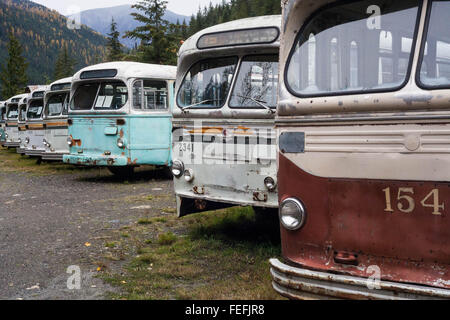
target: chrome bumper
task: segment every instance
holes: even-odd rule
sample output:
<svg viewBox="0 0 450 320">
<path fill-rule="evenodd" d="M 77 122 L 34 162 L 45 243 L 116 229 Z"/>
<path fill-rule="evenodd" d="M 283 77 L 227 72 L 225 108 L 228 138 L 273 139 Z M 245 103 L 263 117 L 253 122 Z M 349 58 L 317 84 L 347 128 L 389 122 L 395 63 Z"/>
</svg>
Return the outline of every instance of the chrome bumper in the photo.
<svg viewBox="0 0 450 320">
<path fill-rule="evenodd" d="M 65 153 L 51 153 L 45 152 L 41 154 L 42 160 L 55 161 L 63 161 L 63 156 L 64 158 Z"/>
<path fill-rule="evenodd" d="M 419 299 L 450 299 L 450 290 L 401 283 L 391 282 L 380 280 L 377 284 L 380 289 L 369 289 L 369 280 L 364 278 L 320 272 L 287 265 L 281 262 L 277 259 L 270 259 L 271 270 L 270 270 L 273 281 L 273 288 L 280 294 L 290 299 L 297 299 L 301 300 L 314 299 L 351 299 L 396 300 Z"/>
</svg>

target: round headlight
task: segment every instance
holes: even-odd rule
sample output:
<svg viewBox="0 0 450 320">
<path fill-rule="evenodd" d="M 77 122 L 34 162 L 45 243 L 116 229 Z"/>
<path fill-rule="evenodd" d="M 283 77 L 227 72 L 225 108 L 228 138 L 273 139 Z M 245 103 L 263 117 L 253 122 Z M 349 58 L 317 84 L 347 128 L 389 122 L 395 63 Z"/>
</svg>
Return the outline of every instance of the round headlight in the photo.
<svg viewBox="0 0 450 320">
<path fill-rule="evenodd" d="M 184 171 L 185 181 L 188 182 L 192 182 L 194 178 L 194 173 L 192 169 L 188 169 Z"/>
<path fill-rule="evenodd" d="M 20 137 L 18 140 L 19 143 L 22 143 L 22 139 Z"/>
<path fill-rule="evenodd" d="M 29 144 L 30 142 L 30 140 L 28 136 L 25 140 L 26 144 Z"/>
<path fill-rule="evenodd" d="M 8 138 L 9 137 L 8 133 L 5 133 L 5 138 Z"/>
<path fill-rule="evenodd" d="M 264 183 L 266 187 L 269 191 L 274 191 L 276 188 L 276 182 L 274 178 L 270 177 L 266 177 L 264 180 Z"/>
<path fill-rule="evenodd" d="M 177 178 L 179 178 L 183 175 L 184 171 L 184 166 L 183 162 L 179 160 L 174 160 L 171 169 L 172 174 Z"/>
<path fill-rule="evenodd" d="M 280 221 L 284 228 L 294 231 L 302 228 L 305 223 L 306 219 L 306 211 L 304 206 L 299 200 L 292 198 L 288 198 L 281 203 L 280 210 Z"/>
<path fill-rule="evenodd" d="M 71 137 L 68 137 L 67 140 L 67 144 L 71 147 L 73 145 L 73 141 Z"/>
<path fill-rule="evenodd" d="M 124 148 L 125 144 L 124 142 L 120 137 L 117 142 L 117 146 L 120 148 Z"/>
</svg>

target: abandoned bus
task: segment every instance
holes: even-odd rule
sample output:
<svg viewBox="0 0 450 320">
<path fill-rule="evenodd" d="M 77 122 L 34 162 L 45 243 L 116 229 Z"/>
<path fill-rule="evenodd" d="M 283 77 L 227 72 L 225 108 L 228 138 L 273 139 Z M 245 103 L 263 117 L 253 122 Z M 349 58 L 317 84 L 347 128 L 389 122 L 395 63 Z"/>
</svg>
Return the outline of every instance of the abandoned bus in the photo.
<svg viewBox="0 0 450 320">
<path fill-rule="evenodd" d="M 70 92 L 72 77 L 61 79 L 49 85 L 49 90 L 45 93 L 44 102 L 44 122 L 45 130 L 43 142 L 45 149 L 41 156 L 43 160 L 50 160 L 63 161 L 63 155 L 69 153 L 69 148 L 67 143 L 68 133 L 68 106 L 70 98 Z"/>
<path fill-rule="evenodd" d="M 25 153 L 26 145 L 26 139 L 27 135 L 26 130 L 26 121 L 27 103 L 29 95 L 26 96 L 19 101 L 18 128 L 18 137 L 19 145 L 16 149 L 16 152 L 22 155 L 26 154 Z"/>
<path fill-rule="evenodd" d="M 39 87 L 39 88 L 31 92 L 27 102 L 26 123 L 25 153 L 27 156 L 36 157 L 40 158 L 45 149 L 43 141 L 45 132 L 44 129 L 43 115 L 44 103 L 44 94 L 48 87 Z"/>
<path fill-rule="evenodd" d="M 284 2 L 283 43 L 280 54 L 280 94 L 276 121 L 279 151 L 279 170 L 278 174 L 283 261 L 271 259 L 271 271 L 274 289 L 288 298 L 421 299 L 450 298 L 450 172 L 450 33 L 450 1 L 376 0 L 366 1 L 293 0 Z"/>
<path fill-rule="evenodd" d="M 22 95 L 17 95 L 11 98 L 6 101 L 6 108 L 5 139 L 4 146 L 10 148 L 16 148 L 20 146 L 18 128 L 18 108 L 20 100 L 28 96 L 28 94 L 20 94 Z"/>
<path fill-rule="evenodd" d="M 176 74 L 176 67 L 128 62 L 114 62 L 87 67 L 73 76 L 69 114 L 69 136 L 67 142 L 70 147 L 70 155 L 64 155 L 64 162 L 75 165 L 98 166 L 107 166 L 113 174 L 130 175 L 136 166 L 145 165 L 167 166 L 171 164 L 171 113 L 174 97 L 174 85 Z"/>
<path fill-rule="evenodd" d="M 278 206 L 276 172 L 276 143 L 274 131 L 274 122 L 277 98 L 279 36 L 281 20 L 281 16 L 264 16 L 239 20 L 208 28 L 194 35 L 183 44 L 179 52 L 177 76 L 177 98 L 173 118 L 174 133 L 173 138 L 174 159 L 172 169 L 177 200 L 178 215 L 182 216 L 197 212 L 237 205 L 252 206 L 260 212 L 274 212 Z"/>
<path fill-rule="evenodd" d="M 5 131 L 6 113 L 6 102 L 1 101 L 0 104 L 0 144 L 2 147 L 5 140 L 4 133 L 5 135 Z"/>
</svg>

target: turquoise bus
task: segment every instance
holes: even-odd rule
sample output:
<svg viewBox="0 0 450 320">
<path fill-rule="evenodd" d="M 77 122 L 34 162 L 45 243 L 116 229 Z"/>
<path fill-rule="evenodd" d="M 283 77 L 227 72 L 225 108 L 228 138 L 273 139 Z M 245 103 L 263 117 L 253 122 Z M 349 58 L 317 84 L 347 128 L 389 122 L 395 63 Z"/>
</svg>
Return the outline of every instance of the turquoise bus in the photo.
<svg viewBox="0 0 450 320">
<path fill-rule="evenodd" d="M 127 176 L 133 173 L 134 168 L 141 165 L 171 166 L 171 122 L 174 99 L 174 85 L 176 77 L 176 67 L 170 66 L 146 64 L 131 62 L 111 62 L 88 67 L 81 70 L 72 78 L 71 97 L 69 108 L 69 136 L 67 140 L 71 152 L 63 157 L 64 163 L 86 166 L 100 166 L 107 167 L 113 174 Z"/>
</svg>

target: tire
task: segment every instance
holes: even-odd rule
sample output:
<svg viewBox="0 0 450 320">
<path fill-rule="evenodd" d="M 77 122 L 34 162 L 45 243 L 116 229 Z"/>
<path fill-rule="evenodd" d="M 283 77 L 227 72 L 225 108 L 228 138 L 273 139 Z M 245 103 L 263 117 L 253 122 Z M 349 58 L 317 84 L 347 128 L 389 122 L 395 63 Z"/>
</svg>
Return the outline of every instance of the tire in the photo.
<svg viewBox="0 0 450 320">
<path fill-rule="evenodd" d="M 125 166 L 123 167 L 108 167 L 108 169 L 113 175 L 117 177 L 125 180 L 129 180 L 133 178 L 134 174 L 134 167 L 129 166 Z"/>
</svg>

